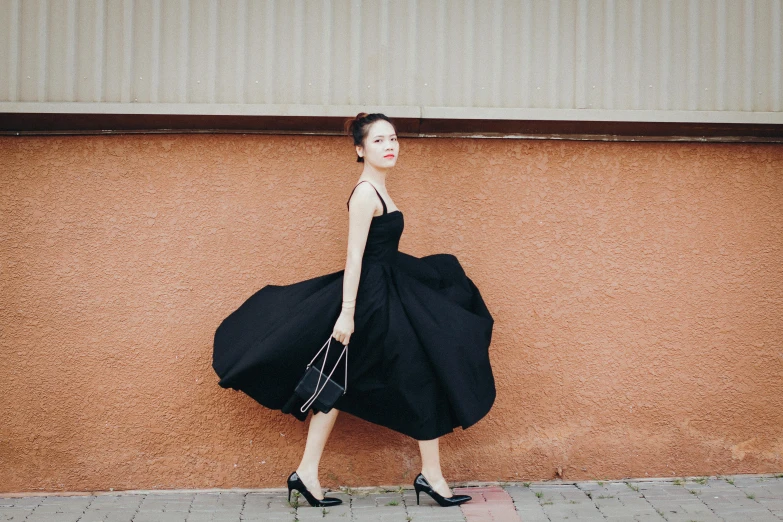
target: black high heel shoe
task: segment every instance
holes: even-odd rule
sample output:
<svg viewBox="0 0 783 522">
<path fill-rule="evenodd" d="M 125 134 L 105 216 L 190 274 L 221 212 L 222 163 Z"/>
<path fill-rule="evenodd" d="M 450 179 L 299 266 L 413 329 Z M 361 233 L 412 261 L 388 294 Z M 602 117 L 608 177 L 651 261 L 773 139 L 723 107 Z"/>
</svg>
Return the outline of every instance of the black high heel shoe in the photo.
<svg viewBox="0 0 783 522">
<path fill-rule="evenodd" d="M 288 501 L 290 502 L 291 491 L 295 489 L 301 493 L 312 507 L 327 507 L 341 504 L 342 500 L 338 498 L 326 497 L 319 500 L 311 494 L 295 471 L 288 478 L 287 482 L 288 490 Z"/>
<path fill-rule="evenodd" d="M 472 499 L 472 497 L 468 495 L 453 495 L 450 497 L 444 497 L 435 491 L 428 482 L 421 472 L 416 478 L 414 482 L 414 488 L 416 492 L 417 500 L 417 506 L 419 503 L 419 493 L 423 491 L 430 495 L 440 506 L 445 507 L 459 505 Z"/>
</svg>

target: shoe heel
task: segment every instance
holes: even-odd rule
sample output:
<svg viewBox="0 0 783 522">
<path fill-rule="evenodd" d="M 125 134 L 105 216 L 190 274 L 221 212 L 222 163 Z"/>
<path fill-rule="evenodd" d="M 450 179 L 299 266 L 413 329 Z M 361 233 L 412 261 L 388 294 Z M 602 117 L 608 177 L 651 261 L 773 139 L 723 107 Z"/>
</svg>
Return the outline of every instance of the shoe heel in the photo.
<svg viewBox="0 0 783 522">
<path fill-rule="evenodd" d="M 416 493 L 417 505 L 419 505 L 420 501 L 420 499 L 419 499 L 421 491 L 425 491 L 426 493 L 426 489 L 423 485 L 416 483 L 414 483 L 414 488 Z"/>
<path fill-rule="evenodd" d="M 287 483 L 288 491 L 288 501 L 290 504 L 290 498 L 292 490 L 296 489 L 301 496 L 303 496 L 312 507 L 329 507 L 341 504 L 343 500 L 336 498 L 325 497 L 322 499 L 317 499 L 312 495 L 298 476 L 294 480 L 295 472 L 289 476 Z"/>
</svg>

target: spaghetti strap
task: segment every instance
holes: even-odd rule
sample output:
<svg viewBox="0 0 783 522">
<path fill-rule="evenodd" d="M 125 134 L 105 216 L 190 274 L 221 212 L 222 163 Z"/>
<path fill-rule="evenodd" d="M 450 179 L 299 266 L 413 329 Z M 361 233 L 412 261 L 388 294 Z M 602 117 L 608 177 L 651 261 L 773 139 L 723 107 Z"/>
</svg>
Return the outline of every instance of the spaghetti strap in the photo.
<svg viewBox="0 0 783 522">
<path fill-rule="evenodd" d="M 378 191 L 377 190 L 371 182 L 370 184 L 373 188 L 381 201 L 383 208 L 383 215 L 387 214 L 387 208 L 385 202 Z M 360 182 L 356 184 L 356 185 L 349 196 L 349 199 L 347 203 L 347 207 L 349 208 L 349 202 L 353 194 L 353 193 L 360 183 L 366 182 L 370 183 L 366 180 L 364 180 Z"/>
</svg>

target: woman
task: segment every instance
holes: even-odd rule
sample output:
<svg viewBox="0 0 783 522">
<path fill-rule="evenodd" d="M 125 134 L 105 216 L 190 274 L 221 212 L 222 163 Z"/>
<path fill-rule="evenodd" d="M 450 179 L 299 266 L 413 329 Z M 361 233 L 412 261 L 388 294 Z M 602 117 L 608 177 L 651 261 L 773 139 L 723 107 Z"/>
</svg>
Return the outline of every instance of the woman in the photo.
<svg viewBox="0 0 783 522">
<path fill-rule="evenodd" d="M 385 115 L 361 113 L 345 124 L 353 138 L 358 162 L 365 164 L 348 200 L 349 226 L 345 269 L 286 286 L 266 285 L 223 321 L 215 333 L 213 365 L 222 387 L 242 390 L 264 406 L 290 413 L 303 422 L 313 409 L 302 461 L 288 479 L 289 500 L 292 489 L 300 491 L 313 507 L 340 504 L 340 499 L 322 497 L 318 475 L 319 459 L 340 410 L 418 439 L 423 468 L 414 482 L 418 502 L 420 491 L 426 492 L 442 506 L 458 505 L 471 499 L 468 495 L 452 495 L 440 467 L 439 438 L 460 425 L 464 430 L 485 416 L 495 401 L 495 387 L 488 352 L 494 321 L 474 283 L 467 277 L 455 255 L 437 254 L 417 258 L 397 250 L 404 225 L 402 211 L 395 205 L 386 188 L 386 180 L 400 153 L 395 126 Z M 325 338 L 349 347 L 346 390 L 327 414 L 295 394 L 294 389 Z M 324 364 L 328 373 L 343 346 Z M 343 376 L 342 368 L 333 375 Z"/>
</svg>

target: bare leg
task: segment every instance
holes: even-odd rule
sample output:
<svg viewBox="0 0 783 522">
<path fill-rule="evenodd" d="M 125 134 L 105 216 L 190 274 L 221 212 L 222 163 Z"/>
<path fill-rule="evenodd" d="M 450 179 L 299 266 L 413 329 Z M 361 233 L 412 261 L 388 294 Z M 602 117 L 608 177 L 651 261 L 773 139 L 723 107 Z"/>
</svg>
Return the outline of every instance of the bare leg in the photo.
<svg viewBox="0 0 783 522">
<path fill-rule="evenodd" d="M 310 492 L 316 499 L 323 500 L 323 495 L 318 477 L 318 469 L 323 450 L 334 425 L 339 411 L 333 408 L 329 413 L 316 413 L 311 417 L 305 449 L 302 459 L 296 472 Z"/>
<path fill-rule="evenodd" d="M 445 497 L 451 497 L 452 493 L 443 476 L 440 464 L 439 445 L 439 438 L 425 441 L 418 441 L 422 460 L 422 473 L 427 481 L 435 491 Z"/>
</svg>

